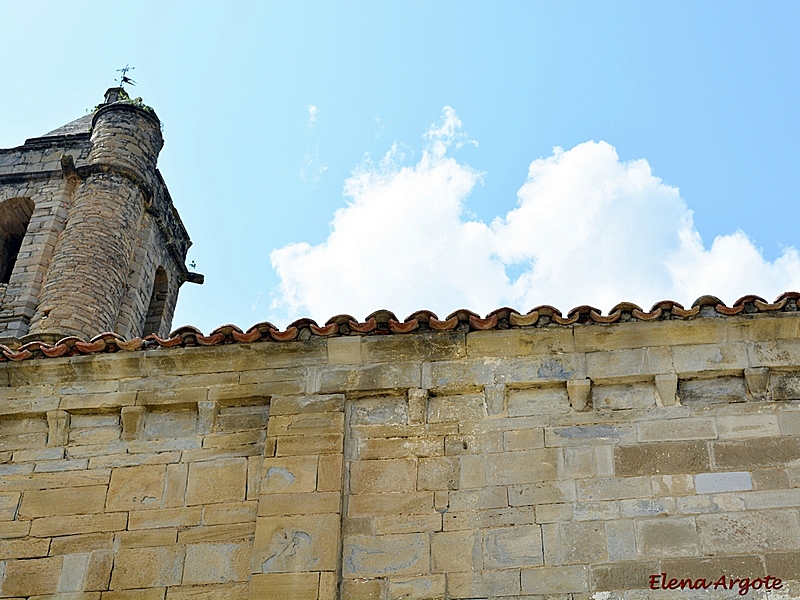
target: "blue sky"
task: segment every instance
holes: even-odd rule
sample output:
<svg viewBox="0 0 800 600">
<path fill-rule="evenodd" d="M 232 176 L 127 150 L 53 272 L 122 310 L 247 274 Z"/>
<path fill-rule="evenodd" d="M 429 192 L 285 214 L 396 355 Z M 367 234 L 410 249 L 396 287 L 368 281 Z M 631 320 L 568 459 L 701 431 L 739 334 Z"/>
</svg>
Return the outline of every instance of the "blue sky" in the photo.
<svg viewBox="0 0 800 600">
<path fill-rule="evenodd" d="M 192 323 L 207 331 L 230 321 L 245 328 L 263 319 L 282 325 L 303 314 L 322 321 L 340 311 L 362 318 L 379 307 L 395 310 L 401 319 L 414 309 L 431 308 L 441 315 L 461 306 L 484 312 L 506 303 L 524 312 L 538 304 L 553 304 L 564 310 L 590 302 L 607 312 L 617 301 L 632 300 L 645 306 L 667 295 L 688 305 L 701 293 L 717 294 L 729 303 L 747 292 L 770 296 L 800 285 L 797 226 L 800 171 L 800 5 L 795 2 L 551 2 L 242 2 L 211 5 L 183 2 L 0 2 L 0 147 L 12 147 L 74 119 L 99 102 L 123 65 L 135 65 L 133 93 L 155 108 L 164 124 L 165 145 L 159 164 L 194 244 L 189 257 L 206 276 L 205 286 L 184 285 L 174 325 Z"/>
</svg>

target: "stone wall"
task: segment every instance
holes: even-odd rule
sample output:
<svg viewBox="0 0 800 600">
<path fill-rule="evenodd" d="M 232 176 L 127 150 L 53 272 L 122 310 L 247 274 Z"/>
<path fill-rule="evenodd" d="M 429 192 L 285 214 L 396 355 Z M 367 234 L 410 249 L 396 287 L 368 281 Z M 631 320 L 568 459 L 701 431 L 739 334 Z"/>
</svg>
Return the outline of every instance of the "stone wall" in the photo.
<svg viewBox="0 0 800 600">
<path fill-rule="evenodd" d="M 550 600 L 739 597 L 737 590 L 708 593 L 648 589 L 650 576 L 666 572 L 668 578 L 783 578 L 782 598 L 800 597 L 800 371 L 800 313 L 794 312 L 625 323 L 338 337 L 126 352 L 0 363 L 0 531 L 0 597 L 76 600 L 283 599 L 321 600 L 462 599 Z"/>
</svg>

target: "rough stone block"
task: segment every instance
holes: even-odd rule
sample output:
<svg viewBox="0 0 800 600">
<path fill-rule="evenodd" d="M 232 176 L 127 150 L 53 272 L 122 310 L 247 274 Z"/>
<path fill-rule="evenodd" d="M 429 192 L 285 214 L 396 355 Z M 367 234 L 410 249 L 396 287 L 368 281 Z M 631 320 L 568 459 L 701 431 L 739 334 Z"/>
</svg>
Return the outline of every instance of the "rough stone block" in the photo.
<svg viewBox="0 0 800 600">
<path fill-rule="evenodd" d="M 260 487 L 261 494 L 307 492 L 316 490 L 318 458 L 314 456 L 296 456 L 292 457 L 265 459 L 262 466 L 264 474 Z"/>
<path fill-rule="evenodd" d="M 560 594 L 584 592 L 588 590 L 587 576 L 589 567 L 583 566 L 573 566 L 571 567 L 543 567 L 532 569 L 521 569 L 521 589 L 523 593 L 532 594 Z"/>
<path fill-rule="evenodd" d="M 38 517 L 99 513 L 103 511 L 107 486 L 86 486 L 84 487 L 24 491 L 19 511 L 20 517 L 27 519 Z"/>
<path fill-rule="evenodd" d="M 30 527 L 30 535 L 34 537 L 50 537 L 90 533 L 125 530 L 127 523 L 127 513 L 103 513 L 101 514 L 45 517 L 34 520 Z"/>
<path fill-rule="evenodd" d="M 575 482 L 567 480 L 565 481 L 559 481 L 536 483 L 524 485 L 510 486 L 508 490 L 509 504 L 512 506 L 520 506 L 550 504 L 575 501 L 576 497 Z"/>
<path fill-rule="evenodd" d="M 519 596 L 520 590 L 520 569 L 505 569 L 494 571 L 486 570 L 478 572 L 457 572 L 448 574 L 448 590 L 451 599 L 486 598 L 495 595 Z"/>
<path fill-rule="evenodd" d="M 343 542 L 343 556 L 342 569 L 344 577 L 358 577 L 419 574 L 427 573 L 429 568 L 430 552 L 427 534 L 404 534 L 402 535 L 388 535 L 372 537 L 356 536 L 346 538 Z"/>
<path fill-rule="evenodd" d="M 439 393 L 456 392 L 475 389 L 482 386 L 495 384 L 493 365 L 485 360 L 478 359 L 476 360 L 446 361 L 429 363 L 423 363 L 421 385 L 412 387 L 419 387 Z"/>
<path fill-rule="evenodd" d="M 209 504 L 221 502 L 237 502 L 245 500 L 246 494 L 247 470 L 247 461 L 243 458 L 233 458 L 204 462 L 190 463 L 186 496 L 186 502 L 188 506 L 200 504 Z"/>
<path fill-rule="evenodd" d="M 519 356 L 575 352 L 573 334 L 569 329 L 554 329 L 518 329 L 483 331 L 470 332 L 466 337 L 467 355 L 473 357 Z"/>
<path fill-rule="evenodd" d="M 181 527 L 189 527 L 199 525 L 201 521 L 202 507 L 179 508 L 173 508 L 157 510 L 139 511 L 134 511 L 130 513 L 128 521 L 128 530 L 143 529 Z"/>
<path fill-rule="evenodd" d="M 202 584 L 246 581 L 249 575 L 251 543 L 239 543 L 192 544 L 187 546 L 183 576 L 183 584 Z"/>
<path fill-rule="evenodd" d="M 683 405 L 700 405 L 745 402 L 747 398 L 744 379 L 740 377 L 720 377 L 712 379 L 680 379 L 679 384 L 678 394 Z"/>
<path fill-rule="evenodd" d="M 614 459 L 616 474 L 623 477 L 638 475 L 681 474 L 705 472 L 710 470 L 709 452 L 705 442 L 683 442 L 677 443 L 664 442 L 631 446 L 616 446 Z"/>
<path fill-rule="evenodd" d="M 160 508 L 162 499 L 166 474 L 166 465 L 144 465 L 124 468 L 113 469 L 106 502 L 106 510 L 111 511 L 118 511 L 152 509 Z"/>
<path fill-rule="evenodd" d="M 481 544 L 481 535 L 479 531 L 463 530 L 437 533 L 432 536 L 431 551 L 432 571 L 439 573 L 460 571 L 481 570 L 483 566 Z"/>
<path fill-rule="evenodd" d="M 624 519 L 623 520 L 609 521 L 605 523 L 608 551 L 608 561 L 623 561 L 636 559 L 636 546 L 634 522 L 630 520 Z"/>
<path fill-rule="evenodd" d="M 533 388 L 508 391 L 508 413 L 510 417 L 533 415 L 561 414 L 568 413 L 570 409 L 570 402 L 567 391 L 563 386 Z"/>
<path fill-rule="evenodd" d="M 7 597 L 15 596 L 26 597 L 39 594 L 52 594 L 56 592 L 60 580 L 63 557 L 57 557 L 24 560 L 16 560 L 5 562 L 4 577 L 2 584 L 2 596 Z"/>
<path fill-rule="evenodd" d="M 785 580 L 800 579 L 800 552 L 785 552 L 783 553 L 775 553 L 765 554 L 764 561 L 766 568 L 766 573 Z"/>
<path fill-rule="evenodd" d="M 453 490 L 458 489 L 460 480 L 460 465 L 458 457 L 434 457 L 432 458 L 423 458 L 419 460 L 419 465 L 417 485 L 417 490 Z"/>
<path fill-rule="evenodd" d="M 280 573 L 256 574 L 251 576 L 249 598 L 258 599 L 263 598 L 267 599 L 296 600 L 318 600 L 318 596 L 320 573 L 316 572 L 308 573 Z"/>
<path fill-rule="evenodd" d="M 428 398 L 427 409 L 427 423 L 461 422 L 465 421 L 480 420 L 486 417 L 487 413 L 484 394 L 463 394 L 455 395 L 432 396 Z"/>
<path fill-rule="evenodd" d="M 718 469 L 729 470 L 750 470 L 762 467 L 781 466 L 800 459 L 800 439 L 794 438 L 755 438 L 746 440 L 714 443 L 712 448 L 715 464 Z"/>
<path fill-rule="evenodd" d="M 544 449 L 498 454 L 491 454 L 486 456 L 487 481 L 490 485 L 519 484 L 532 483 L 557 479 L 558 467 L 560 460 L 560 453 L 558 449 L 544 448 Z"/>
<path fill-rule="evenodd" d="M 800 550 L 800 518 L 795 510 L 765 510 L 748 512 L 699 515 L 696 519 L 704 554 L 729 554 L 734 553 L 743 554 L 758 553 L 770 551 Z"/>
<path fill-rule="evenodd" d="M 623 382 L 627 380 L 639 380 L 659 374 L 674 372 L 672 356 L 668 347 L 648 347 L 625 350 L 614 350 L 602 352 L 593 352 L 586 354 L 586 376 L 593 381 Z"/>
<path fill-rule="evenodd" d="M 185 549 L 180 546 L 162 546 L 164 547 L 121 549 L 116 554 L 110 587 L 118 589 L 130 589 L 176 585 L 180 585 L 182 573 Z"/>
<path fill-rule="evenodd" d="M 388 582 L 386 578 L 376 578 L 372 579 L 346 579 L 341 582 L 341 600 L 385 600 L 388 590 Z"/>
<path fill-rule="evenodd" d="M 536 449 L 544 447 L 544 436 L 542 428 L 530 428 L 526 429 L 514 430 L 503 432 L 503 451 L 515 451 Z"/>
<path fill-rule="evenodd" d="M 388 459 L 381 460 L 353 461 L 350 466 L 350 489 L 352 493 L 399 492 L 414 491 L 417 477 L 416 462 L 412 459 Z"/>
<path fill-rule="evenodd" d="M 357 456 L 361 459 L 401 458 L 410 457 L 417 457 L 440 456 L 444 454 L 444 437 L 420 437 L 363 438 L 359 439 Z"/>
<path fill-rule="evenodd" d="M 419 363 L 411 362 L 398 362 L 373 365 L 318 367 L 316 373 L 314 392 L 323 394 L 336 393 L 341 393 L 345 391 L 361 391 L 402 389 L 426 387 L 421 384 L 421 371 Z"/>
<path fill-rule="evenodd" d="M 444 598 L 446 595 L 446 579 L 444 574 L 436 574 L 431 575 L 412 577 L 393 577 L 389 579 L 388 593 L 390 598 L 401 598 L 411 600 L 421 600 L 427 598 Z"/>
<path fill-rule="evenodd" d="M 340 491 L 334 492 L 318 492 L 287 494 L 272 494 L 264 496 L 259 505 L 258 512 L 259 516 L 335 513 L 339 513 L 341 505 L 341 498 Z"/>
<path fill-rule="evenodd" d="M 606 561 L 608 557 L 606 533 L 604 523 L 585 522 L 565 522 L 546 524 L 542 525 L 542 533 L 545 565 L 552 566 L 579 564 L 585 564 Z"/>
<path fill-rule="evenodd" d="M 667 517 L 656 519 L 647 519 L 636 522 L 637 551 L 641 557 L 676 557 L 695 556 L 701 553 L 697 530 L 693 517 Z"/>
<path fill-rule="evenodd" d="M 360 399 L 352 404 L 350 422 L 352 426 L 367 425 L 404 425 L 409 423 L 408 405 L 405 397 L 395 396 L 380 396 Z"/>
<path fill-rule="evenodd" d="M 669 573 L 670 578 L 682 579 L 687 578 L 695 579 L 702 578 L 709 579 L 724 573 L 732 577 L 742 578 L 747 577 L 753 579 L 764 576 L 768 573 L 772 575 L 778 575 L 769 569 L 765 570 L 760 557 L 752 555 L 738 556 L 704 557 L 662 560 L 662 571 Z"/>
<path fill-rule="evenodd" d="M 256 524 L 255 538 L 252 556 L 251 572 L 258 573 L 293 572 L 331 570 L 336 570 L 339 535 L 339 514 L 320 514 L 316 515 L 268 517 L 259 517 Z"/>
<path fill-rule="evenodd" d="M 429 491 L 424 492 L 373 494 L 359 494 L 350 497 L 348 501 L 348 516 L 385 515 L 408 514 L 427 514 L 434 510 L 434 493 Z"/>
<path fill-rule="evenodd" d="M 270 414 L 275 415 L 282 415 L 308 413 L 340 412 L 344 411 L 344 401 L 345 399 L 343 394 L 334 394 L 330 395 L 313 395 L 291 396 L 273 396 L 270 401 Z"/>
<path fill-rule="evenodd" d="M 657 562 L 635 561 L 612 564 L 592 565 L 591 570 L 591 589 L 599 591 L 616 590 L 646 590 L 649 586 L 649 576 L 659 572 L 659 566 Z"/>
<path fill-rule="evenodd" d="M 558 354 L 556 355 L 543 355 L 519 358 L 510 358 L 500 361 L 495 361 L 494 370 L 496 382 L 527 387 L 532 384 L 542 386 L 562 383 L 572 379 L 581 379 L 587 377 L 584 356 L 580 354 Z"/>
<path fill-rule="evenodd" d="M 796 373 L 772 373 L 770 381 L 770 386 L 772 393 L 772 399 L 781 401 L 800 399 L 800 374 Z"/>
<path fill-rule="evenodd" d="M 486 487 L 482 488 L 462 490 L 449 493 L 449 499 L 450 509 L 455 511 L 462 510 L 472 510 L 502 508 L 508 506 L 508 493 L 506 487 Z"/>
<path fill-rule="evenodd" d="M 755 437 L 776 436 L 780 436 L 781 433 L 778 422 L 778 415 L 772 414 L 747 414 L 745 415 L 729 415 L 717 417 L 718 426 L 720 439 L 737 439 Z"/>
<path fill-rule="evenodd" d="M 793 436 L 800 435 L 800 412 L 787 412 L 779 415 L 779 423 L 782 434 Z"/>
<path fill-rule="evenodd" d="M 49 544 L 49 540 L 45 539 L 30 538 L 28 539 L 22 539 L 0 540 L 0 560 L 46 557 L 48 554 Z"/>
<path fill-rule="evenodd" d="M 308 413 L 293 415 L 270 416 L 267 434 L 269 436 L 302 435 L 335 434 L 342 433 L 344 425 L 344 415 L 340 412 L 333 412 L 329 413 Z"/>
<path fill-rule="evenodd" d="M 332 338 L 327 340 L 327 363 L 330 365 L 343 365 L 360 364 L 362 361 L 361 340 L 361 336 L 342 337 Z"/>
<path fill-rule="evenodd" d="M 633 423 L 619 423 L 609 424 L 602 423 L 598 424 L 579 425 L 564 427 L 545 427 L 545 446 L 566 446 L 605 443 L 616 443 L 622 441 L 634 441 L 636 432 Z"/>
<path fill-rule="evenodd" d="M 722 472 L 720 473 L 702 473 L 694 476 L 695 491 L 699 494 L 705 494 L 738 491 L 745 491 L 753 489 L 750 472 Z"/>
<path fill-rule="evenodd" d="M 496 569 L 516 567 L 542 565 L 544 561 L 542 551 L 542 533 L 539 525 L 523 525 L 521 526 L 483 530 L 483 561 L 485 569 Z"/>
<path fill-rule="evenodd" d="M 741 373 L 744 369 L 750 367 L 745 344 L 741 343 L 715 343 L 713 344 L 701 344 L 674 346 L 671 350 L 676 372 L 682 377 L 686 374 L 692 374 L 705 371 L 723 374 Z"/>
<path fill-rule="evenodd" d="M 638 498 L 649 497 L 651 493 L 651 487 L 650 478 L 645 476 L 632 477 L 602 478 L 580 480 L 576 482 L 578 500 L 616 500 L 628 498 Z"/>
<path fill-rule="evenodd" d="M 648 442 L 657 442 L 687 440 L 715 439 L 717 435 L 716 427 L 714 419 L 693 417 L 673 419 L 644 421 L 637 424 L 637 437 L 639 441 Z"/>
<path fill-rule="evenodd" d="M 378 363 L 416 361 L 440 361 L 464 358 L 467 353 L 466 349 L 465 334 L 460 332 L 432 332 L 428 333 L 418 332 L 409 336 L 368 336 L 361 338 L 362 359 L 367 363 Z"/>
<path fill-rule="evenodd" d="M 619 384 L 615 385 L 601 385 L 593 387 L 591 396 L 594 409 L 609 409 L 613 410 L 634 409 L 646 409 L 655 407 L 656 403 L 655 394 L 655 388 L 649 384 Z"/>
</svg>

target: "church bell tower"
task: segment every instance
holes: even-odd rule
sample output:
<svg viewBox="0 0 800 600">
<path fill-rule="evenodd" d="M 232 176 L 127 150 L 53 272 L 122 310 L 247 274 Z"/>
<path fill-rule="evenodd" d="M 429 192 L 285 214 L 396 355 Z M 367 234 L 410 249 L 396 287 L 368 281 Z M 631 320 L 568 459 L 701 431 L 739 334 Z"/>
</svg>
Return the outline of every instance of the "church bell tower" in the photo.
<svg viewBox="0 0 800 600">
<path fill-rule="evenodd" d="M 203 283 L 203 275 L 189 272 L 184 263 L 191 242 L 156 165 L 163 142 L 160 122 L 154 111 L 137 99 L 132 101 L 121 87 L 107 90 L 104 101 L 91 113 L 45 135 L 27 140 L 23 146 L 0 151 L 0 338 L 7 342 L 15 339 L 53 341 L 72 334 L 87 339 L 109 330 L 128 338 L 155 333 L 165 337 L 169 332 L 180 286 L 185 282 Z"/>
</svg>

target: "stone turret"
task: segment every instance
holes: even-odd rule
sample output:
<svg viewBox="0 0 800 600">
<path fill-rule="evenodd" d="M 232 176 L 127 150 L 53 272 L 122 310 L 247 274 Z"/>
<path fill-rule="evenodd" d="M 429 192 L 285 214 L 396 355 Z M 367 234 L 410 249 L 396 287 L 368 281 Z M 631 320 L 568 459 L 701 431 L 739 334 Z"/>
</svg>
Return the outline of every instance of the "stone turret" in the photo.
<svg viewBox="0 0 800 600">
<path fill-rule="evenodd" d="M 105 101 L 91 114 L 39 138 L 27 140 L 24 146 L 0 152 L 0 276 L 7 275 L 0 305 L 0 337 L 52 341 L 66 335 L 76 335 L 87 339 L 103 331 L 114 331 L 125 337 L 168 334 L 180 286 L 186 281 L 202 283 L 202 276 L 188 272 L 184 264 L 190 241 L 156 165 L 163 142 L 160 122 L 154 111 L 137 100 L 131 100 L 120 87 L 106 92 Z"/>
</svg>

